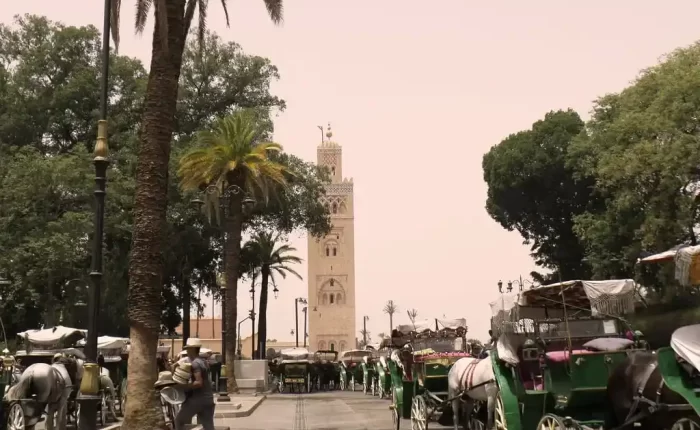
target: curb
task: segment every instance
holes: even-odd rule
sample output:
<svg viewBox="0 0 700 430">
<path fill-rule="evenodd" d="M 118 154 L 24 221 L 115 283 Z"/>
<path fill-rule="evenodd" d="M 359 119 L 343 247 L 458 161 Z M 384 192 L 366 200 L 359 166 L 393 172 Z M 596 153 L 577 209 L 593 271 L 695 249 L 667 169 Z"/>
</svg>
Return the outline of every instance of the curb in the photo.
<svg viewBox="0 0 700 430">
<path fill-rule="evenodd" d="M 256 401 L 251 407 L 246 410 L 231 411 L 223 412 L 215 412 L 215 419 L 222 419 L 233 418 L 246 417 L 251 415 L 267 397 L 266 395 L 261 395 L 263 396 L 258 396 Z"/>
<path fill-rule="evenodd" d="M 121 430 L 122 426 L 122 422 L 120 421 L 121 422 L 111 424 L 104 427 L 100 430 Z"/>
</svg>

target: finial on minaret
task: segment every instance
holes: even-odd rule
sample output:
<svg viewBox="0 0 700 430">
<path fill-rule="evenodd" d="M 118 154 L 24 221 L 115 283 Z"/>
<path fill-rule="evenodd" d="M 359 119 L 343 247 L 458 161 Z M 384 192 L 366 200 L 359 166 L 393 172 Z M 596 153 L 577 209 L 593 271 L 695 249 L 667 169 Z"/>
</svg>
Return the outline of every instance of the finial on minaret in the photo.
<svg viewBox="0 0 700 430">
<path fill-rule="evenodd" d="M 329 142 L 330 140 L 333 135 L 331 128 L 331 125 L 329 121 L 327 130 L 326 135 L 326 137 L 328 138 Z"/>
</svg>

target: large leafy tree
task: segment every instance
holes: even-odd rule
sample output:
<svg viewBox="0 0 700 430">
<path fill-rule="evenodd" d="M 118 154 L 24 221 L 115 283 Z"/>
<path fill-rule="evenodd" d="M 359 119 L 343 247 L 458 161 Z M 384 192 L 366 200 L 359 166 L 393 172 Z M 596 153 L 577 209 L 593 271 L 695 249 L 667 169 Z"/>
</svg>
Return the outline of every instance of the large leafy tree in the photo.
<svg viewBox="0 0 700 430">
<path fill-rule="evenodd" d="M 160 302 L 164 264 L 161 252 L 165 244 L 170 150 L 172 137 L 175 131 L 179 82 L 187 38 L 197 10 L 199 40 L 204 44 L 208 3 L 204 0 L 165 0 L 153 2 L 149 0 L 137 0 L 135 27 L 140 33 L 144 30 L 152 5 L 154 9 L 155 20 L 152 44 L 152 54 L 145 96 L 137 161 L 131 256 L 129 272 L 129 315 L 131 323 L 132 352 L 130 356 L 129 383 L 135 394 L 128 397 L 124 425 L 156 428 L 162 420 L 155 398 L 150 394 L 156 377 L 155 371 L 144 364 L 156 354 L 160 324 Z M 272 20 L 278 23 L 282 18 L 282 0 L 263 0 Z M 120 1 L 114 1 L 112 29 L 118 30 Z M 222 0 L 223 11 L 228 18 L 227 2 Z M 116 32 L 113 37 L 118 44 L 119 37 Z"/>
<path fill-rule="evenodd" d="M 183 190 L 192 191 L 214 186 L 217 191 L 213 194 L 207 193 L 207 197 L 214 197 L 205 203 L 209 212 L 214 211 L 214 216 L 222 221 L 225 233 L 224 244 L 225 282 L 227 290 L 227 308 L 225 316 L 227 331 L 226 365 L 230 369 L 234 368 L 237 314 L 237 289 L 240 270 L 241 238 L 245 216 L 244 209 L 244 193 L 254 198 L 264 206 L 276 186 L 286 186 L 285 166 L 270 159 L 267 155 L 282 150 L 281 144 L 263 141 L 267 130 L 259 123 L 255 114 L 248 110 L 241 110 L 218 121 L 213 130 L 202 131 L 196 136 L 197 146 L 183 156 L 180 161 L 178 172 Z M 228 379 L 228 389 L 232 392 L 238 391 L 235 379 L 232 374 Z M 224 200 L 225 208 L 222 214 L 218 212 L 220 198 Z"/>
<path fill-rule="evenodd" d="M 660 64 L 643 71 L 634 83 L 619 94 L 610 94 L 599 99 L 596 103 L 591 121 L 587 124 L 586 131 L 571 148 L 569 156 L 573 166 L 583 174 L 596 177 L 596 192 L 604 201 L 604 209 L 576 216 L 576 230 L 584 243 L 595 274 L 599 277 L 628 276 L 633 274 L 636 260 L 643 251 L 657 252 L 665 250 L 679 243 L 697 243 L 696 230 L 698 222 L 698 185 L 700 181 L 699 120 L 696 113 L 700 110 L 700 76 L 696 73 L 700 62 L 700 43 L 673 52 Z M 668 278 L 647 279 L 647 285 L 654 288 L 659 295 L 667 293 L 663 286 L 668 284 Z"/>
<path fill-rule="evenodd" d="M 508 230 L 517 230 L 531 247 L 532 254 L 539 266 L 559 272 L 559 277 L 566 279 L 586 279 L 589 275 L 589 268 L 584 262 L 584 248 L 574 230 L 574 218 L 594 207 L 596 201 L 592 193 L 595 182 L 590 176 L 577 174 L 567 163 L 567 152 L 574 138 L 583 130 L 584 124 L 576 112 L 568 110 L 551 112 L 545 115 L 544 119 L 534 123 L 531 129 L 512 134 L 490 150 L 483 158 L 484 178 L 488 186 L 487 210 L 490 216 Z"/>
<path fill-rule="evenodd" d="M 301 280 L 302 276 L 289 265 L 302 263 L 302 259 L 293 254 L 298 250 L 287 243 L 282 243 L 282 236 L 278 233 L 262 231 L 253 234 L 242 250 L 243 259 L 252 262 L 253 266 L 251 276 L 254 280 L 260 276 L 261 284 L 258 325 L 258 343 L 259 359 L 265 359 L 267 332 L 267 309 L 269 294 L 269 283 L 276 285 L 275 275 L 285 279 L 288 273 Z"/>
</svg>

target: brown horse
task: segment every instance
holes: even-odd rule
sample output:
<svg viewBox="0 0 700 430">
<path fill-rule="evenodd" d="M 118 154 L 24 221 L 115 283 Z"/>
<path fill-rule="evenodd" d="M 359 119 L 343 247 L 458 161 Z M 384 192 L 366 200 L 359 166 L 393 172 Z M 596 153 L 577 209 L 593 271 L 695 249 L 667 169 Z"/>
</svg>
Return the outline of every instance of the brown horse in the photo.
<svg viewBox="0 0 700 430">
<path fill-rule="evenodd" d="M 687 405 L 686 400 L 681 396 L 667 387 L 658 368 L 658 356 L 650 351 L 636 351 L 630 353 L 626 360 L 616 367 L 608 380 L 607 391 L 607 397 L 612 408 L 606 423 L 606 428 L 612 429 L 627 428 L 632 428 L 634 422 L 638 422 L 641 428 L 648 430 L 661 430 L 671 428 L 674 422 L 683 417 L 689 415 L 688 411 L 664 409 L 663 405 Z"/>
</svg>

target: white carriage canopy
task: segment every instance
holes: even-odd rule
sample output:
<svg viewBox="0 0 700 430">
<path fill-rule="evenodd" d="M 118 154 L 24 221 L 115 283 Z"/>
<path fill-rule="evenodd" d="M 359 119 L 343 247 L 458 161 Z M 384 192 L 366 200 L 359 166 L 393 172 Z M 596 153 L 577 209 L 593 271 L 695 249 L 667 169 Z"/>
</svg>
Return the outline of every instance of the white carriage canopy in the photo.
<svg viewBox="0 0 700 430">
<path fill-rule="evenodd" d="M 28 350 L 34 349 L 45 350 L 57 349 L 70 347 L 76 345 L 76 343 L 85 338 L 87 334 L 86 330 L 79 329 L 61 326 L 56 326 L 52 328 L 28 330 L 18 333 L 17 336 L 24 339 L 25 343 L 24 347 Z"/>
<path fill-rule="evenodd" d="M 700 285 L 700 245 L 696 246 L 681 244 L 661 253 L 655 254 L 638 260 L 638 263 L 657 263 L 670 261 L 674 261 L 675 267 L 675 278 L 681 286 L 687 287 L 690 286 Z"/>
<path fill-rule="evenodd" d="M 696 369 L 700 370 L 700 324 L 681 327 L 674 331 L 671 337 L 670 345 L 677 355 L 690 364 Z"/>
<path fill-rule="evenodd" d="M 570 316 L 572 312 L 589 311 L 593 316 L 602 315 L 619 316 L 634 312 L 635 281 L 629 279 L 619 280 L 591 281 L 576 280 L 541 286 L 516 293 L 502 294 L 500 298 L 490 303 L 493 324 L 499 327 L 503 323 L 515 323 L 523 319 L 541 319 L 564 318 L 564 304 Z"/>
<path fill-rule="evenodd" d="M 309 360 L 309 356 L 310 354 L 308 349 L 300 347 L 295 348 L 283 349 L 280 353 L 282 361 L 296 361 Z"/>
<path fill-rule="evenodd" d="M 444 319 L 430 318 L 410 324 L 398 325 L 397 330 L 402 334 L 407 334 L 411 332 L 421 333 L 439 331 L 443 329 L 452 330 L 457 330 L 461 328 L 467 331 L 467 323 L 465 318 L 449 319 Z"/>
</svg>

